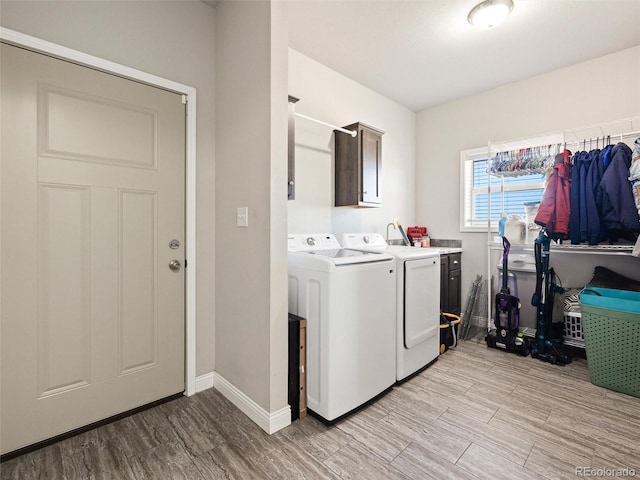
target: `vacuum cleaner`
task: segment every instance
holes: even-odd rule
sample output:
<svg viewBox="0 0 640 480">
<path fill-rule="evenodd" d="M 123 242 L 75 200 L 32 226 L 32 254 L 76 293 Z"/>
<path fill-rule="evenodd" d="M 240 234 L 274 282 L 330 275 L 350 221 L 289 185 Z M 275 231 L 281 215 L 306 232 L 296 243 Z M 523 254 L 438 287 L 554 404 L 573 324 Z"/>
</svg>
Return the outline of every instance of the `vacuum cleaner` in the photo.
<svg viewBox="0 0 640 480">
<path fill-rule="evenodd" d="M 485 338 L 488 347 L 501 349 L 524 356 L 528 355 L 530 351 L 530 346 L 529 339 L 523 336 L 519 330 L 520 302 L 519 298 L 511 294 L 508 284 L 508 256 L 510 248 L 510 243 L 507 238 L 503 236 L 503 257 L 502 284 L 500 292 L 496 294 L 495 301 L 495 315 L 494 322 L 496 329 L 491 329 Z"/>
<path fill-rule="evenodd" d="M 534 248 L 536 267 L 536 289 L 531 300 L 531 304 L 536 307 L 536 335 L 531 350 L 532 357 L 554 364 L 563 365 L 571 363 L 571 357 L 560 350 L 563 342 L 562 324 L 558 323 L 554 324 L 552 320 L 554 297 L 555 293 L 562 293 L 564 289 L 555 284 L 555 273 L 553 268 L 549 268 L 550 237 L 543 227 L 534 243 Z"/>
</svg>

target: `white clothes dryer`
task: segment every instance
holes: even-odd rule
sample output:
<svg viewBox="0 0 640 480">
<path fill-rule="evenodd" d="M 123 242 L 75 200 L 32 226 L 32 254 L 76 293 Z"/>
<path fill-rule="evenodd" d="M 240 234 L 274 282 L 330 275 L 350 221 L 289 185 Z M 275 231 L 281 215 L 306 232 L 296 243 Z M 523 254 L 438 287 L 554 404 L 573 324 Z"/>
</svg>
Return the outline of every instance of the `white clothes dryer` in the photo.
<svg viewBox="0 0 640 480">
<path fill-rule="evenodd" d="M 379 233 L 359 233 L 357 234 L 344 234 L 341 239 L 341 243 L 344 248 L 385 252 L 394 256 L 397 262 L 396 307 L 396 381 L 402 381 L 417 373 L 435 361 L 439 357 L 440 329 L 440 251 L 435 249 L 389 245 Z"/>
<path fill-rule="evenodd" d="M 393 256 L 383 252 L 366 252 L 341 248 L 335 236 L 328 234 L 294 234 L 288 236 L 289 312 L 307 319 L 307 404 L 309 412 L 326 423 L 333 423 L 391 388 L 395 381 L 395 346 L 396 264 Z"/>
</svg>

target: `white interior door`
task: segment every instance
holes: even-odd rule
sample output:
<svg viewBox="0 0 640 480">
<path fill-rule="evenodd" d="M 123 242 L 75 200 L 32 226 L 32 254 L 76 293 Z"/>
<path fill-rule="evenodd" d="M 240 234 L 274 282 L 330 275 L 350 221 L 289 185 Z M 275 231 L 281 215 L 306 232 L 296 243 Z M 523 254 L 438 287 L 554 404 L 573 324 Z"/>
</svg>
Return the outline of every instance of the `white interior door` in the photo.
<svg viewBox="0 0 640 480">
<path fill-rule="evenodd" d="M 168 268 L 172 259 L 184 264 L 185 222 L 185 108 L 183 96 L 4 44 L 1 51 L 1 310 L 1 448 L 3 454 L 184 390 L 184 265 L 178 271 Z M 170 241 L 176 239 L 180 246 L 171 249 Z"/>
</svg>

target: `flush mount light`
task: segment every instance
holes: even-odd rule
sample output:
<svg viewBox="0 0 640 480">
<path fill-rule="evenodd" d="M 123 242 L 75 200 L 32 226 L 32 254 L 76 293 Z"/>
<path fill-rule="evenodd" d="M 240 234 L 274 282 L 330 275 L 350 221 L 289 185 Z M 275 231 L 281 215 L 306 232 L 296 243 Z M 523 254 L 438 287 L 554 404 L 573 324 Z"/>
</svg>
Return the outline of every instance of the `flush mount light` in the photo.
<svg viewBox="0 0 640 480">
<path fill-rule="evenodd" d="M 496 26 L 503 22 L 510 13 L 514 6 L 512 0 L 485 0 L 473 8 L 468 15 L 468 20 L 470 24 L 480 28 L 491 28 Z"/>
</svg>

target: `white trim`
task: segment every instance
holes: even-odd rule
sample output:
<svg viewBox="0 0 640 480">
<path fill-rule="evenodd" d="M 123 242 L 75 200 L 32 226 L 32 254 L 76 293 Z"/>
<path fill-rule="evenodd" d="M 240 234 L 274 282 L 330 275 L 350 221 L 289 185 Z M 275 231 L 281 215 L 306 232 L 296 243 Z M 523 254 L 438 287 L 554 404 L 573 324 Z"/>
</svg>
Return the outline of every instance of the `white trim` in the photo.
<svg viewBox="0 0 640 480">
<path fill-rule="evenodd" d="M 197 393 L 210 389 L 214 386 L 214 372 L 210 372 L 205 374 L 201 375 L 196 378 L 196 387 L 195 389 Z"/>
<path fill-rule="evenodd" d="M 468 162 L 471 160 L 475 160 L 488 157 L 488 151 L 486 147 L 463 150 L 460 153 L 460 207 L 459 226 L 460 232 L 486 232 L 487 229 L 486 224 L 483 226 L 470 226 L 465 224 L 467 216 L 466 191 L 467 187 L 466 183 L 469 181 Z"/>
<path fill-rule="evenodd" d="M 185 85 L 81 52 L 5 28 L 0 27 L 0 40 L 6 43 L 26 48 L 30 50 L 85 66 L 174 92 L 187 96 L 186 155 L 186 233 L 185 256 L 188 261 L 188 267 L 185 271 L 186 281 L 185 313 L 186 317 L 185 340 L 186 349 L 185 362 L 185 395 L 193 395 L 196 391 L 196 245 L 196 210 L 195 206 L 196 188 L 196 88 Z"/>
<path fill-rule="evenodd" d="M 191 91 L 187 93 L 187 102 L 186 153 L 187 160 L 186 169 L 186 231 L 185 258 L 189 261 L 185 272 L 186 279 L 185 292 L 186 336 L 186 352 L 186 377 L 185 394 L 189 396 L 196 393 L 196 89 L 190 87 Z"/>
<path fill-rule="evenodd" d="M 285 427 L 291 424 L 291 411 L 289 405 L 273 413 L 268 412 L 240 390 L 215 371 L 213 374 L 213 386 L 238 408 L 268 434 L 272 434 Z"/>
</svg>

